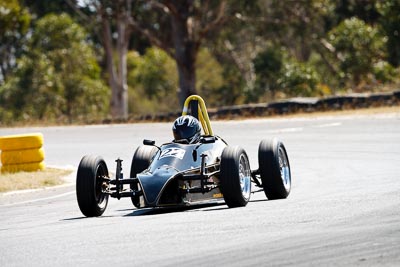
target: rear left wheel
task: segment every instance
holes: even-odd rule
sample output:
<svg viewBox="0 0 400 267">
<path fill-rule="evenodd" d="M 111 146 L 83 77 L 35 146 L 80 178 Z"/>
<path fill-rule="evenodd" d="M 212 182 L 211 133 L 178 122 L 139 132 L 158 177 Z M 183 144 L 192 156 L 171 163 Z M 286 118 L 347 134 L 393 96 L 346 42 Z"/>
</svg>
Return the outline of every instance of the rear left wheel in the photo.
<svg viewBox="0 0 400 267">
<path fill-rule="evenodd" d="M 237 207 L 241 207 L 246 206 L 250 198 L 251 190 L 251 173 L 249 161 L 246 153 L 243 148 L 237 147 L 226 147 L 223 151 L 221 156 L 220 179 L 220 187 L 226 203 L 230 208 Z"/>
<path fill-rule="evenodd" d="M 108 183 L 107 183 L 109 175 L 106 164 L 102 157 L 88 156 L 84 156 L 81 161 L 78 168 L 76 184 L 76 192 L 78 204 L 81 211 L 85 216 L 90 217 L 101 216 L 104 212 L 108 203 L 108 194 L 105 193 L 106 188 L 108 187 Z"/>
</svg>

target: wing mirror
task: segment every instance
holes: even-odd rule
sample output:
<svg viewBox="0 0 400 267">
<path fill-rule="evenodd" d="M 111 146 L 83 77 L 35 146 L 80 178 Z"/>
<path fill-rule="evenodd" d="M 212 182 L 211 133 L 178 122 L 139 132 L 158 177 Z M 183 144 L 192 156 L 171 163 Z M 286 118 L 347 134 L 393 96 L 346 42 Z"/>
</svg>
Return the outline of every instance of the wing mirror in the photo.
<svg viewBox="0 0 400 267">
<path fill-rule="evenodd" d="M 161 148 L 159 146 L 155 145 L 155 141 L 153 140 L 144 139 L 143 142 L 143 144 L 148 146 L 152 146 L 156 147 L 160 152 L 161 150 Z"/>
<path fill-rule="evenodd" d="M 143 142 L 144 145 L 153 146 L 155 146 L 155 141 L 153 140 L 144 139 Z"/>
<path fill-rule="evenodd" d="M 215 143 L 216 139 L 216 137 L 214 136 L 204 136 L 206 137 L 202 137 L 200 140 L 200 141 L 202 144 L 206 144 Z"/>
</svg>

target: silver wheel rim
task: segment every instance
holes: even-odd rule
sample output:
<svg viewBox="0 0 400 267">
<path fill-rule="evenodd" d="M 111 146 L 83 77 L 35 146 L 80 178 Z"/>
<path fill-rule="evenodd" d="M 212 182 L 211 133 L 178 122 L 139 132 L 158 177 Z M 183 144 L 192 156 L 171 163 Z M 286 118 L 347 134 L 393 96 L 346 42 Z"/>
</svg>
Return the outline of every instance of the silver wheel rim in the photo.
<svg viewBox="0 0 400 267">
<path fill-rule="evenodd" d="M 249 163 L 246 157 L 242 154 L 240 157 L 239 164 L 239 176 L 242 195 L 247 201 L 250 197 L 251 189 L 251 174 L 250 170 Z"/>
<path fill-rule="evenodd" d="M 281 178 L 283 182 L 283 184 L 287 192 L 290 189 L 291 185 L 290 169 L 288 161 L 285 150 L 281 147 L 279 147 L 279 165 Z"/>
</svg>

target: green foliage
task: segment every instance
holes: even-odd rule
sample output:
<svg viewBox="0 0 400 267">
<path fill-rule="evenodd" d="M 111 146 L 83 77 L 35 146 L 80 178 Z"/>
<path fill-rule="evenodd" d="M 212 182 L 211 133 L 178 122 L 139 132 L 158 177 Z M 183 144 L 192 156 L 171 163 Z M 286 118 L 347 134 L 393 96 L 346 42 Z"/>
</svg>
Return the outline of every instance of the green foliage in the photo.
<svg viewBox="0 0 400 267">
<path fill-rule="evenodd" d="M 283 46 L 292 56 L 301 61 L 307 61 L 312 53 L 313 47 L 318 41 L 318 40 L 334 22 L 333 11 L 335 6 L 334 1 L 326 0 L 289 1 L 272 0 L 270 1 L 260 1 L 259 5 L 262 13 L 262 18 L 259 23 L 253 23 L 257 28 L 260 35 L 267 40 L 277 46 Z"/>
<path fill-rule="evenodd" d="M 400 1 L 398 0 L 394 1 L 377 1 L 376 5 L 377 9 L 381 16 L 380 20 L 379 20 L 382 31 L 386 36 L 388 38 L 387 43 L 387 50 L 388 52 L 387 61 L 395 67 L 400 67 Z"/>
<path fill-rule="evenodd" d="M 175 62 L 167 53 L 160 49 L 156 48 L 148 48 L 143 56 L 135 52 L 128 53 L 128 70 L 129 101 L 130 113 L 135 114 L 147 114 L 180 110 L 181 108 L 178 104 L 177 97 L 178 79 L 177 70 Z M 197 74 L 196 86 L 200 94 L 206 99 L 208 106 L 219 105 L 222 97 L 219 93 L 219 89 L 224 85 L 223 73 L 223 69 L 210 53 L 207 49 L 201 49 L 198 55 L 196 66 L 196 76 Z"/>
<path fill-rule="evenodd" d="M 163 112 L 167 112 L 172 110 L 176 110 L 177 106 L 176 87 L 177 89 L 177 76 L 175 62 L 162 50 L 155 48 L 149 48 L 143 56 L 142 56 L 135 52 L 129 52 L 127 61 L 129 73 L 128 74 L 129 98 L 129 112 L 132 114 L 147 114 Z"/>
<path fill-rule="evenodd" d="M 0 25 L 3 27 L 0 27 L 0 38 L 1 43 L 7 41 L 7 38 L 14 38 L 20 35 L 25 34 L 28 28 L 30 21 L 30 15 L 28 10 L 19 4 L 19 0 L 0 0 Z"/>
<path fill-rule="evenodd" d="M 257 77 L 255 89 L 253 90 L 249 96 L 251 101 L 255 101 L 267 93 L 271 93 L 273 98 L 274 98 L 277 92 L 281 92 L 288 96 L 313 96 L 321 93 L 319 89 L 320 78 L 315 69 L 309 64 L 299 62 L 293 58 L 289 57 L 287 53 L 283 49 L 279 48 L 270 47 L 258 54 L 254 61 L 254 65 Z"/>
<path fill-rule="evenodd" d="M 342 0 L 340 1 L 336 1 L 336 7 L 333 14 L 337 17 L 337 21 L 340 22 L 353 17 L 356 17 L 370 24 L 374 24 L 379 18 L 379 14 L 376 8 L 376 3 L 383 2 L 394 2 L 391 0 Z M 395 2 L 399 0 L 394 0 Z"/>
<path fill-rule="evenodd" d="M 220 88 L 226 83 L 224 74 L 224 70 L 221 66 L 210 53 L 208 49 L 201 49 L 198 54 L 197 58 L 196 67 L 196 87 L 199 93 L 207 102 L 207 106 L 220 106 L 222 98 Z"/>
<path fill-rule="evenodd" d="M 243 92 L 243 88 L 246 86 L 240 72 L 232 65 L 222 65 L 223 69 L 222 71 L 222 75 L 224 82 L 221 87 L 215 89 L 209 94 L 208 94 L 206 99 L 207 103 L 211 102 L 209 106 L 214 107 L 228 106 L 230 105 L 241 104 L 247 100 Z"/>
<path fill-rule="evenodd" d="M 22 51 L 22 43 L 23 45 L 25 35 L 28 31 L 31 18 L 28 9 L 27 9 L 20 5 L 18 0 L 0 0 L 0 85 L 6 80 L 8 75 L 15 65 L 15 59 Z"/>
<path fill-rule="evenodd" d="M 54 121 L 58 120 L 91 119 L 105 115 L 108 110 L 108 90 L 101 80 L 100 73 L 101 69 L 97 63 L 93 48 L 85 41 L 86 34 L 80 26 L 72 21 L 67 14 L 47 15 L 38 21 L 27 48 L 28 52 L 18 60 L 18 66 L 13 76 L 0 91 L 1 99 L 5 100 L 2 104 L 8 110 L 12 110 L 14 119 Z"/>
<path fill-rule="evenodd" d="M 255 71 L 257 76 L 255 89 L 249 94 L 249 98 L 250 102 L 257 101 L 258 97 L 267 91 L 272 92 L 273 96 L 280 87 L 279 80 L 283 73 L 284 62 L 284 58 L 283 51 L 279 49 L 271 48 L 267 48 L 267 49 L 258 54 L 254 61 L 254 65 Z"/>
<path fill-rule="evenodd" d="M 287 62 L 284 67 L 284 72 L 282 76 L 279 80 L 279 85 L 288 96 L 296 96 L 309 97 L 323 94 L 322 93 L 319 87 L 320 79 L 318 74 L 315 69 L 311 66 L 305 63 L 295 62 Z"/>
<path fill-rule="evenodd" d="M 32 14 L 33 14 L 39 19 L 49 14 L 59 14 L 66 13 L 70 16 L 72 17 L 77 16 L 76 12 L 70 7 L 69 3 L 75 4 L 78 2 L 83 2 L 80 0 L 68 0 L 68 2 L 64 0 L 19 0 L 22 2 L 28 7 Z"/>
<path fill-rule="evenodd" d="M 395 78 L 400 76 L 399 75 L 398 70 L 395 69 L 391 64 L 386 61 L 380 61 L 376 63 L 375 63 L 373 67 L 373 74 L 377 80 L 378 81 L 382 83 L 395 82 Z"/>
<path fill-rule="evenodd" d="M 341 75 L 344 81 L 356 85 L 360 84 L 361 80 L 366 78 L 368 74 L 373 73 L 373 65 L 381 59 L 384 58 L 384 47 L 386 39 L 381 35 L 379 33 L 378 29 L 365 23 L 365 22 L 357 18 L 345 19 L 342 23 L 341 23 L 329 33 L 329 39 L 336 50 L 340 63 Z"/>
<path fill-rule="evenodd" d="M 321 0 L 297 1 L 245 1 L 228 1 L 222 15 L 224 18 L 214 31 L 192 33 L 205 35 L 196 58 L 196 91 L 204 97 L 209 107 L 265 101 L 275 98 L 297 96 L 317 96 L 350 89 L 371 90 L 384 83 L 398 83 L 400 58 L 400 0 L 349 0 L 343 1 Z M 99 24 L 94 18 L 98 15 L 92 1 L 80 1 L 46 0 L 42 1 L 26 0 L 0 0 L 0 123 L 11 122 L 15 120 L 38 120 L 59 121 L 92 119 L 105 117 L 108 111 L 110 92 L 104 84 L 101 73 L 106 72 L 101 52 L 100 36 L 94 31 Z M 181 109 L 177 98 L 178 78 L 176 62 L 167 53 L 150 45 L 149 40 L 135 33 L 129 42 L 128 67 L 129 112 L 133 115 L 176 111 Z M 132 17 L 146 25 L 150 25 L 148 33 L 159 38 L 164 47 L 173 47 L 171 20 L 162 9 L 153 9 L 152 6 L 160 7 L 164 2 L 160 1 L 153 5 L 141 0 L 132 2 Z M 115 22 L 118 9 L 124 2 L 104 1 L 105 11 L 112 24 L 112 35 L 116 32 Z M 193 23 L 202 23 L 215 17 L 217 13 L 202 13 L 202 1 L 193 1 L 197 17 Z M 209 1 L 210 8 L 218 7 L 220 1 Z M 70 16 L 83 22 L 86 16 L 90 19 L 80 26 Z M 75 4 L 81 13 L 75 12 L 69 4 Z M 68 11 L 72 16 L 65 15 Z"/>
<path fill-rule="evenodd" d="M 143 56 L 136 53 L 130 53 L 128 66 L 132 69 L 128 77 L 129 83 L 133 85 L 136 84 L 136 89 L 143 91 L 146 97 L 150 98 L 159 98 L 172 91 L 176 88 L 176 78 L 172 77 L 176 75 L 174 61 L 163 51 L 156 48 L 149 48 Z"/>
</svg>

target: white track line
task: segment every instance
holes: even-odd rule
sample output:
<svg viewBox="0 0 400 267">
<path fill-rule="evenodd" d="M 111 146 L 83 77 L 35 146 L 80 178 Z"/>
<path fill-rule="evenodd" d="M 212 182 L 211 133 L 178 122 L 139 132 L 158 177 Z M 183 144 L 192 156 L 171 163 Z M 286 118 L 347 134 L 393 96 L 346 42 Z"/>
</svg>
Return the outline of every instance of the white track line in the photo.
<svg viewBox="0 0 400 267">
<path fill-rule="evenodd" d="M 334 123 L 330 123 L 318 125 L 312 126 L 315 128 L 322 128 L 335 127 L 340 126 L 343 124 L 340 122 L 336 122 Z"/>
<path fill-rule="evenodd" d="M 274 133 L 282 133 L 299 132 L 304 130 L 304 128 L 302 127 L 295 127 L 291 128 L 284 128 L 275 130 L 271 130 L 267 132 Z"/>
<path fill-rule="evenodd" d="M 49 197 L 36 199 L 25 201 L 13 203 L 1 205 L 0 203 L 0 207 L 3 207 L 12 206 L 25 204 L 38 202 L 43 201 L 45 201 L 62 197 L 67 196 L 73 194 L 75 194 L 75 191 L 72 191 L 68 192 L 53 196 Z"/>
</svg>

